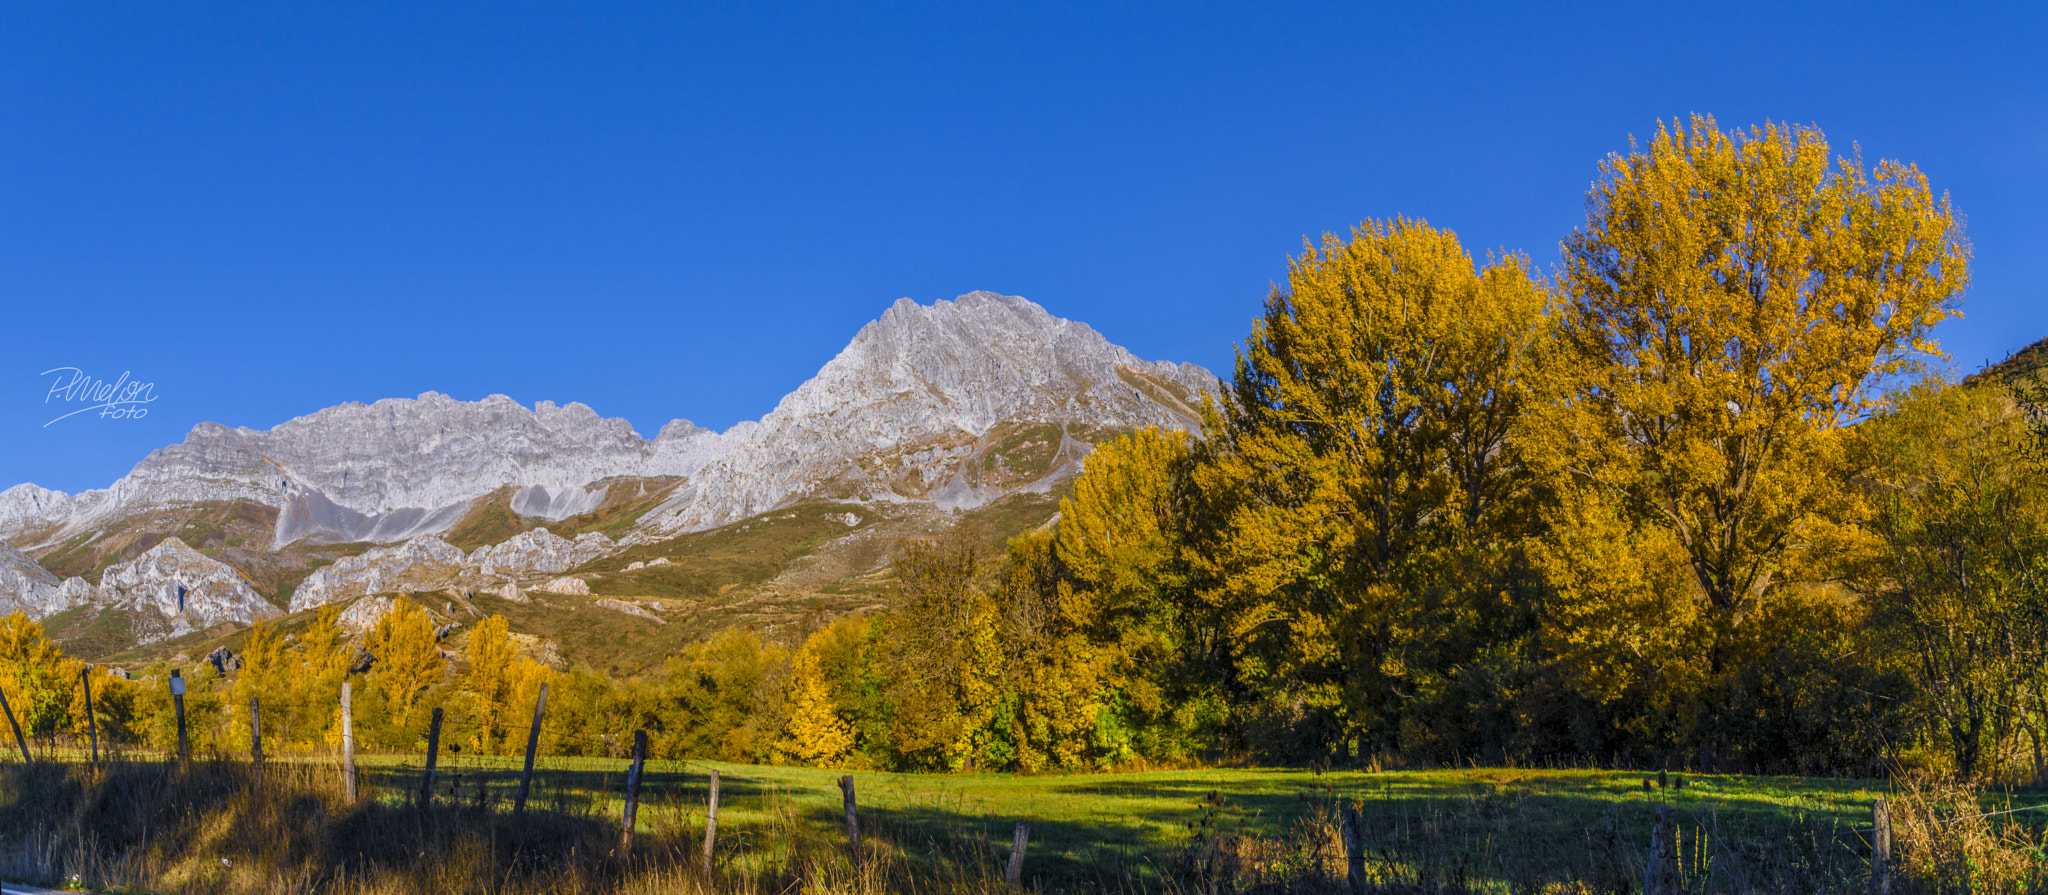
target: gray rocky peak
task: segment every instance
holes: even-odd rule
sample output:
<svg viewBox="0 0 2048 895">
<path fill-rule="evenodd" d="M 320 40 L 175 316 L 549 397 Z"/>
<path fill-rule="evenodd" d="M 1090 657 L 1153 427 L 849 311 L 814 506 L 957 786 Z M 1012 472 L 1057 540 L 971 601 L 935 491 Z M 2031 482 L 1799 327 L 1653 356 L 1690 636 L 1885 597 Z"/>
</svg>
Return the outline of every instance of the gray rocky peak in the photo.
<svg viewBox="0 0 2048 895">
<path fill-rule="evenodd" d="M 658 534 L 711 527 L 777 507 L 842 474 L 855 459 L 936 439 L 979 438 L 1003 421 L 1111 428 L 1196 426 L 1200 396 L 1217 388 L 1215 377 L 1195 365 L 1145 362 L 1111 343 L 1085 324 L 1061 319 L 1021 297 L 976 292 L 926 307 L 904 298 L 860 331 L 846 348 L 760 421 L 725 432 L 726 450 L 642 523 Z M 972 450 L 957 448 L 922 460 L 921 474 L 941 480 L 957 473 Z M 973 506 L 994 496 L 969 489 L 953 505 Z M 882 497 L 887 489 L 877 484 L 869 495 Z"/>
<path fill-rule="evenodd" d="M 156 450 L 110 488 L 69 495 L 24 483 L 0 492 L 0 535 L 30 549 L 61 542 L 158 508 L 246 500 L 278 511 L 270 547 L 331 542 L 406 543 L 451 532 L 484 496 L 509 487 L 513 512 L 548 523 L 603 508 L 617 478 L 641 478 L 636 498 L 648 495 L 647 479 L 678 480 L 624 538 L 635 543 L 733 522 L 810 496 L 966 509 L 1021 490 L 1047 490 L 1077 471 L 1091 440 L 1109 431 L 1151 426 L 1186 428 L 1198 425 L 1200 400 L 1218 387 L 1213 375 L 1193 365 L 1142 361 L 1083 323 L 1061 319 L 1022 297 L 976 292 L 927 305 L 901 299 L 860 330 L 847 347 L 761 419 L 717 434 L 678 419 L 650 439 L 582 404 L 542 401 L 528 408 L 501 394 L 464 402 L 439 393 L 330 407 L 262 431 L 201 423 L 180 443 Z M 577 539 L 574 551 L 532 539 L 479 551 L 468 563 L 478 575 L 501 578 L 566 571 L 615 545 Z M 369 585 L 366 579 L 342 586 L 339 563 L 307 598 L 321 602 Z M 1025 441 L 1044 449 L 1028 469 L 1003 467 L 1005 453 Z M 10 586 L 39 600 L 50 582 Z"/>
<path fill-rule="evenodd" d="M 110 488 L 70 495 L 24 483 L 0 493 L 0 534 L 53 530 L 42 542 L 85 531 L 95 522 L 154 507 L 241 499 L 276 507 L 280 512 L 273 547 L 300 540 L 393 542 L 449 530 L 462 518 L 471 501 L 507 485 L 522 489 L 524 505 L 546 519 L 594 508 L 604 493 L 588 487 L 616 475 L 686 475 L 700 464 L 714 435 L 681 420 L 668 424 L 657 441 L 642 439 L 625 420 L 602 418 L 584 404 L 540 402 L 531 410 L 500 394 L 469 403 L 430 391 L 416 398 L 336 405 L 263 431 L 204 423 L 194 427 L 184 442 L 157 450 Z"/>
</svg>

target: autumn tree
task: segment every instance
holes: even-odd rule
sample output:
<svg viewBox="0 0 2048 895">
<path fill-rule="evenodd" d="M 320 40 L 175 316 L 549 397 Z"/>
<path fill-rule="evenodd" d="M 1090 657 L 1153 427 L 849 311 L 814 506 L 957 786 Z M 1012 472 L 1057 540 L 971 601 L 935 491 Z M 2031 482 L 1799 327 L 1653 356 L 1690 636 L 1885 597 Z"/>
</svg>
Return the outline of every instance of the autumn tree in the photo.
<svg viewBox="0 0 2048 895">
<path fill-rule="evenodd" d="M 1854 451 L 1866 472 L 1864 482 L 1875 508 L 1870 523 L 1884 545 L 1858 580 L 1884 644 L 1908 667 L 1959 776 L 1976 777 L 1999 742 L 2023 731 L 2030 743 L 2036 779 L 2043 775 L 2048 733 L 2048 557 L 2048 463 L 2043 463 L 2027 418 L 1998 383 L 1967 388 L 1926 385 L 1915 390 L 1896 412 L 1858 427 Z"/>
<path fill-rule="evenodd" d="M 988 579 L 995 570 L 979 532 L 955 529 L 939 537 L 907 540 L 893 559 L 896 581 L 891 593 L 895 606 L 884 621 L 886 651 L 880 661 L 894 708 L 890 738 L 898 759 L 910 768 L 938 770 L 1009 765 L 1015 757 L 1010 725 L 996 716 L 1003 707 L 1003 645 L 1000 608 L 989 594 Z"/>
<path fill-rule="evenodd" d="M 17 610 L 0 619 L 0 683 L 24 732 L 31 736 L 49 735 L 69 726 L 75 690 L 79 687 L 79 664 L 65 656 L 59 646 L 47 636 L 40 625 Z"/>
<path fill-rule="evenodd" d="M 1216 645 L 1185 607 L 1187 576 L 1181 554 L 1183 525 L 1177 497 L 1192 459 L 1191 440 L 1185 433 L 1143 429 L 1097 445 L 1068 496 L 1061 500 L 1058 526 L 1050 532 L 1029 532 L 1010 541 L 1007 579 L 1001 589 L 1009 669 L 1018 691 L 1013 726 L 1019 768 L 1110 766 L 1137 758 L 1180 758 L 1198 749 L 1195 732 L 1223 712 L 1213 694 L 1195 687 L 1190 658 Z"/>
<path fill-rule="evenodd" d="M 649 711 L 662 718 L 664 730 L 653 738 L 655 754 L 665 758 L 704 758 L 721 760 L 767 762 L 779 744 L 785 719 L 767 704 L 768 691 L 780 688 L 778 673 L 788 662 L 788 652 L 762 639 L 756 631 L 730 628 L 667 659 L 649 694 Z"/>
<path fill-rule="evenodd" d="M 820 650 L 831 637 L 825 629 L 812 635 L 794 654 L 788 684 L 786 738 L 781 750 L 806 764 L 829 767 L 845 758 L 854 748 L 854 734 L 850 725 L 838 714 L 827 685 L 827 679 L 820 666 Z"/>
<path fill-rule="evenodd" d="M 1273 747 L 1295 753 L 1362 736 L 1362 745 L 1395 746 L 1417 700 L 1460 700 L 1453 678 L 1492 587 L 1482 585 L 1515 537 L 1526 481 L 1506 450 L 1527 401 L 1532 347 L 1542 336 L 1545 299 L 1522 259 L 1510 255 L 1479 269 L 1452 233 L 1414 219 L 1361 223 L 1348 240 L 1332 235 L 1291 263 L 1287 285 L 1275 288 L 1245 347 L 1194 478 L 1202 509 L 1187 555 L 1235 653 L 1237 685 L 1258 694 L 1272 734 L 1298 743 Z"/>
<path fill-rule="evenodd" d="M 1723 133 L 1711 118 L 1695 116 L 1688 125 L 1661 126 L 1648 148 L 1609 158 L 1589 197 L 1587 223 L 1566 241 L 1553 357 L 1544 400 L 1536 403 L 1522 451 L 1554 491 L 1539 560 L 1557 595 L 1549 629 L 1586 689 L 1609 696 L 1652 674 L 1679 690 L 1702 688 L 1723 672 L 1727 640 L 1792 580 L 1827 577 L 1815 567 L 1840 551 L 1823 548 L 1854 538 L 1855 507 L 1844 480 L 1842 432 L 1879 407 L 1882 388 L 1934 349 L 1931 327 L 1949 315 L 1966 276 L 1967 250 L 1953 213 L 1911 165 L 1835 157 L 1817 129 L 1777 125 Z"/>
<path fill-rule="evenodd" d="M 381 694 L 395 725 L 401 727 L 407 724 L 419 695 L 431 685 L 440 682 L 447 665 L 437 646 L 434 623 L 426 611 L 405 598 L 396 600 L 366 637 L 364 645 L 375 659 L 369 674 L 370 684 Z"/>
<path fill-rule="evenodd" d="M 544 671 L 537 662 L 519 655 L 511 639 L 507 620 L 497 614 L 476 623 L 469 633 L 465 650 L 469 668 L 460 684 L 469 701 L 470 727 L 469 748 L 482 755 L 500 752 L 514 736 L 520 711 L 515 696 L 522 681 L 531 680 Z"/>
</svg>

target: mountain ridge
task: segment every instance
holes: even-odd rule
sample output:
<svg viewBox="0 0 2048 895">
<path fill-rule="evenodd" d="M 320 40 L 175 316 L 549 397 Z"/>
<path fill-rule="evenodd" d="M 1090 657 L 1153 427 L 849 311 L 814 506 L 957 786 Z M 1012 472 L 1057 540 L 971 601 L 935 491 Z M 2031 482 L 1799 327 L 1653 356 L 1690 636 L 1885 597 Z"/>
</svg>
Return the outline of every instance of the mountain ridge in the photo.
<svg viewBox="0 0 2048 895">
<path fill-rule="evenodd" d="M 227 559 L 279 610 L 356 597 L 386 580 L 513 582 L 517 574 L 442 575 L 419 540 L 493 530 L 469 555 L 485 556 L 496 541 L 564 520 L 604 527 L 603 549 L 578 553 L 578 561 L 733 524 L 810 499 L 872 509 L 869 520 L 910 514 L 930 525 L 1017 494 L 1047 494 L 1078 471 L 1094 440 L 1139 427 L 1198 428 L 1200 403 L 1220 384 L 1198 365 L 1141 360 L 1079 321 L 1063 320 L 1021 297 L 978 292 L 927 305 L 901 299 L 859 330 L 842 350 L 762 417 L 716 433 L 679 418 L 645 439 L 624 419 L 606 418 L 582 403 L 538 402 L 530 409 L 501 394 L 468 403 L 439 393 L 333 405 L 262 431 L 201 422 L 180 442 L 155 450 L 109 487 L 69 495 L 24 482 L 0 493 L 0 538 L 79 577 L 130 560 L 175 536 Z M 43 615 L 75 604 L 95 586 L 81 579 L 69 592 L 15 565 L 0 579 L 0 598 L 12 590 Z M 416 576 L 394 558 L 416 555 L 428 564 Z M 337 566 L 326 565 L 366 551 L 386 557 Z M 318 569 L 326 576 L 298 596 Z"/>
</svg>

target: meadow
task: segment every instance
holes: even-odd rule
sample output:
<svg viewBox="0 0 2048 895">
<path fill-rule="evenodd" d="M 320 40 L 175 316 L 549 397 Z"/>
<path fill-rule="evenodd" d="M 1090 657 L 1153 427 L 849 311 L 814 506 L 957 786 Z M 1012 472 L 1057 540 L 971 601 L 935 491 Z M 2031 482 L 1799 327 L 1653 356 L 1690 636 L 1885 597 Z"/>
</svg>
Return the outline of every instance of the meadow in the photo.
<svg viewBox="0 0 2048 895">
<path fill-rule="evenodd" d="M 837 770 L 716 763 L 648 761 L 632 853 L 619 850 L 625 760 L 541 757 L 525 816 L 513 818 L 510 804 L 520 771 L 517 759 L 452 755 L 438 767 L 433 808 L 419 808 L 420 756 L 362 755 L 360 803 L 344 805 L 332 755 L 274 759 L 258 772 L 247 760 L 214 755 L 183 768 L 155 753 L 129 752 L 95 767 L 74 753 L 46 750 L 34 766 L 0 766 L 0 872 L 15 880 L 109 892 L 951 892 L 1008 891 L 1002 877 L 1017 821 L 1031 825 L 1022 886 L 1041 892 L 1351 892 L 1336 817 L 1347 804 L 1360 811 L 1368 854 L 1365 892 L 1640 892 L 1656 810 L 1674 809 L 1682 892 L 1869 892 L 1871 802 L 1882 795 L 1893 803 L 1895 892 L 2041 891 L 2040 825 L 2048 790 L 1986 792 L 1875 781 L 1723 775 L 1664 775 L 1612 770 L 1484 768 L 1402 770 L 1217 768 L 1039 776 L 854 772 L 864 846 L 860 862 L 848 859 Z M 721 774 L 715 869 L 701 866 L 709 771 Z"/>
</svg>

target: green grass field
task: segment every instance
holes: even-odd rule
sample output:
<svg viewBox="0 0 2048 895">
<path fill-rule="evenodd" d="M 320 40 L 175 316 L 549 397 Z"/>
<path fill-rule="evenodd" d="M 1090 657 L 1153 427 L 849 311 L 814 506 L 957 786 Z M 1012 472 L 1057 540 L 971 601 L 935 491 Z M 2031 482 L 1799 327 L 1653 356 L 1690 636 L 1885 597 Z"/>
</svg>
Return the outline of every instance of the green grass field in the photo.
<svg viewBox="0 0 2048 895">
<path fill-rule="evenodd" d="M 1374 892 L 1639 892 L 1655 815 L 1671 809 L 1683 892 L 1852 892 L 1867 888 L 1872 800 L 1893 799 L 1897 859 L 1916 862 L 1911 891 L 1948 891 L 1957 880 L 1979 892 L 2048 890 L 2041 828 L 2048 791 L 1892 787 L 1875 781 L 1686 774 L 1658 787 L 1655 774 L 1592 770 L 1483 768 L 1391 771 L 1228 768 L 1045 776 L 854 773 L 865 849 L 891 868 L 860 891 L 888 891 L 921 879 L 969 880 L 919 889 L 939 892 L 985 891 L 997 880 L 1017 821 L 1032 826 L 1025 878 L 1034 891 L 1207 892 L 1219 878 L 1240 891 L 1325 892 L 1344 878 L 1346 864 L 1336 822 L 1343 807 L 1358 809 Z M 695 867 L 710 770 L 721 773 L 718 867 L 771 889 L 845 863 L 839 770 L 651 760 L 646 767 L 637 827 L 657 864 Z M 583 874 L 617 872 L 598 858 L 617 828 L 627 764 L 623 759 L 541 758 L 527 807 L 568 845 L 506 843 L 524 828 L 509 813 L 519 775 L 518 758 L 445 754 L 435 780 L 439 814 L 478 829 L 470 846 L 436 845 L 451 855 L 511 848 L 498 860 L 569 861 Z M 300 830 L 301 861 L 336 843 L 379 843 L 386 830 L 417 836 L 420 815 L 408 805 L 423 779 L 420 755 L 360 755 L 367 801 Z M 263 810 L 233 796 L 245 757 L 203 758 L 200 817 L 235 827 Z M 338 798 L 339 767 L 331 754 L 274 758 L 294 768 L 262 771 L 261 780 L 282 781 L 276 799 Z M 80 754 L 44 745 L 42 767 L 78 769 L 78 781 L 157 778 L 83 769 Z M 158 753 L 127 752 L 108 768 L 160 768 Z M 110 792 L 153 791 L 188 775 L 173 772 L 166 783 L 116 784 Z M 394 873 L 408 865 L 358 861 L 358 872 Z M 208 866 L 210 852 L 196 857 L 165 856 L 176 865 Z M 7 810 L 38 818 L 40 809 L 25 801 Z M 250 861 L 254 846 L 220 856 Z M 2013 811 L 1987 822 L 1973 819 L 1987 811 Z"/>
<path fill-rule="evenodd" d="M 1678 816 L 1681 858 L 1700 874 L 1742 863 L 1816 873 L 1831 867 L 1848 873 L 1866 859 L 1872 801 L 1887 792 L 1881 781 L 1685 774 L 1682 787 L 1655 788 L 1653 774 L 1591 770 L 1466 769 L 1371 772 L 1361 770 L 1211 769 L 1044 776 L 993 774 L 924 775 L 854 772 L 863 826 L 913 858 L 928 846 L 966 841 L 995 858 L 1007 854 L 1014 822 L 1031 823 L 1031 875 L 1050 884 L 1154 875 L 1216 835 L 1269 839 L 1323 839 L 1336 850 L 1332 808 L 1353 803 L 1361 810 L 1369 850 L 1394 864 L 1507 885 L 1511 877 L 1553 879 L 1627 875 L 1646 851 L 1656 809 L 1668 805 Z M 722 773 L 720 829 L 738 857 L 774 811 L 792 811 L 825 836 L 840 826 L 839 771 L 715 763 L 650 761 L 646 770 L 640 828 L 652 832 L 701 829 L 708 770 Z M 535 803 L 617 816 L 627 761 L 614 759 L 542 758 L 536 770 Z M 514 759 L 461 757 L 441 765 L 440 798 L 474 799 L 480 781 L 501 805 L 516 785 L 518 766 Z M 365 778 L 392 800 L 418 787 L 421 761 L 416 757 L 364 757 Z M 1995 794 L 1990 808 L 2048 804 L 2048 793 L 2027 790 Z"/>
</svg>

